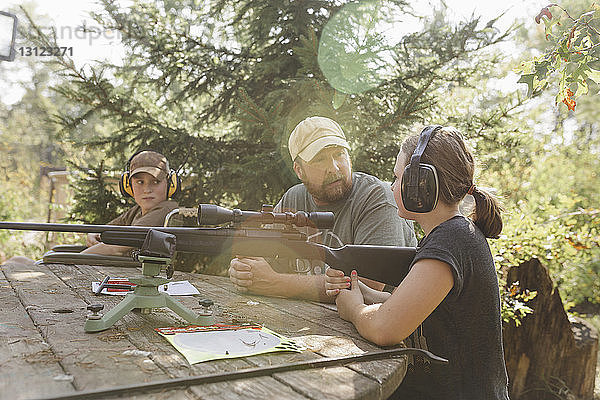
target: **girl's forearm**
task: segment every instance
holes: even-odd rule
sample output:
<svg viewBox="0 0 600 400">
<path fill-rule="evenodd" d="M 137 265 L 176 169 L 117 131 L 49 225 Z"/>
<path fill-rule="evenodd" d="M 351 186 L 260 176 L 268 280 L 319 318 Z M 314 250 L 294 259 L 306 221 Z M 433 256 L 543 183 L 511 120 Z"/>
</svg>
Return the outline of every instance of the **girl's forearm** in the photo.
<svg viewBox="0 0 600 400">
<path fill-rule="evenodd" d="M 366 339 L 375 343 L 378 343 L 378 337 L 380 330 L 377 321 L 377 312 L 382 304 L 378 303 L 379 304 L 362 305 L 357 308 L 352 315 L 351 321 L 355 326 L 359 333 Z"/>
<path fill-rule="evenodd" d="M 389 317 L 385 317 L 386 311 L 382 307 L 381 303 L 369 305 L 363 305 L 357 308 L 352 317 L 351 321 L 355 326 L 360 335 L 366 339 L 380 346 L 387 346 L 399 344 L 404 340 L 409 333 L 393 329 Z"/>
</svg>

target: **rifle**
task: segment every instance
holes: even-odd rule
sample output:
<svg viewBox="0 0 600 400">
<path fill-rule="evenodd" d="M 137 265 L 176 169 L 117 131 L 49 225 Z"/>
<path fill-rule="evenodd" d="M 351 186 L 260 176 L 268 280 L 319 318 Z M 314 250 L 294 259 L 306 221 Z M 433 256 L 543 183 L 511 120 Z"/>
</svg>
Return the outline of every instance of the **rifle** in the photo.
<svg viewBox="0 0 600 400">
<path fill-rule="evenodd" d="M 311 227 L 321 229 L 327 229 L 333 227 L 334 215 L 328 212 L 285 212 L 281 213 L 273 212 L 271 207 L 265 207 L 259 212 L 232 210 L 214 205 L 200 204 L 198 208 L 198 225 L 203 227 L 154 227 L 103 225 L 88 225 L 37 223 L 0 222 L 0 229 L 30 230 L 87 233 L 100 233 L 102 243 L 141 248 L 150 229 L 175 235 L 176 239 L 175 251 L 210 255 L 249 256 L 271 258 L 320 260 L 332 267 L 344 271 L 348 276 L 353 269 L 357 270 L 359 276 L 396 286 L 404 279 L 416 252 L 416 248 L 372 245 L 348 245 L 338 248 L 331 248 L 321 244 L 309 241 L 308 235 L 298 230 L 298 227 Z M 205 225 L 224 225 L 225 226 L 205 227 Z"/>
</svg>

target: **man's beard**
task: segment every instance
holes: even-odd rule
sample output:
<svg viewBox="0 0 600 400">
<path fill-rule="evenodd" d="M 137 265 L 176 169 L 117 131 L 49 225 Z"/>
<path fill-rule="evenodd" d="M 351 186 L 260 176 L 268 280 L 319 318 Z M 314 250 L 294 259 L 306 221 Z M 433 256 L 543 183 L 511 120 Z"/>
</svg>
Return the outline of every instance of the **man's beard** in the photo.
<svg viewBox="0 0 600 400">
<path fill-rule="evenodd" d="M 309 193 L 318 201 L 324 203 L 333 203 L 346 198 L 350 193 L 352 189 L 352 180 L 351 175 L 348 179 L 343 175 L 334 175 L 329 177 L 320 185 L 316 185 L 303 181 Z M 329 184 L 337 181 L 341 179 L 341 185 L 331 188 L 327 188 L 328 183 Z"/>
</svg>

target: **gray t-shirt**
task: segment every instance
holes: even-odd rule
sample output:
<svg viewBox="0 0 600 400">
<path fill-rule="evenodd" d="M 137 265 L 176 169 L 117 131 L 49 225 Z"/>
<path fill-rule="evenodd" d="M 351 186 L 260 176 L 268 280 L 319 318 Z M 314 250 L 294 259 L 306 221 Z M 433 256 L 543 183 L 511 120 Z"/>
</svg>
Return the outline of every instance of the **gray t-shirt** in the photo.
<svg viewBox="0 0 600 400">
<path fill-rule="evenodd" d="M 444 300 L 423 322 L 423 333 L 430 351 L 449 360 L 447 365 L 431 364 L 427 366 L 415 366 L 414 370 L 409 372 L 393 398 L 438 399 L 451 400 L 455 399 L 508 400 L 507 377 L 504 358 L 498 282 L 493 260 L 487 240 L 473 222 L 462 216 L 456 216 L 434 228 L 420 243 L 413 264 L 422 259 L 435 259 L 447 263 L 451 268 L 454 279 L 454 286 Z"/>
<path fill-rule="evenodd" d="M 416 240 L 412 223 L 398 216 L 398 210 L 389 184 L 384 183 L 374 176 L 355 171 L 352 175 L 352 190 L 347 198 L 326 206 L 317 206 L 303 184 L 296 185 L 289 189 L 275 207 L 275 211 L 333 212 L 335 216 L 333 229 L 320 230 L 320 234 L 310 240 L 318 242 L 334 248 L 341 247 L 346 244 L 362 244 L 416 247 Z M 324 272 L 321 264 L 315 262 L 309 267 L 304 260 L 298 260 L 295 266 L 289 266 L 287 271 L 279 272 L 310 272 L 317 274 Z"/>
</svg>

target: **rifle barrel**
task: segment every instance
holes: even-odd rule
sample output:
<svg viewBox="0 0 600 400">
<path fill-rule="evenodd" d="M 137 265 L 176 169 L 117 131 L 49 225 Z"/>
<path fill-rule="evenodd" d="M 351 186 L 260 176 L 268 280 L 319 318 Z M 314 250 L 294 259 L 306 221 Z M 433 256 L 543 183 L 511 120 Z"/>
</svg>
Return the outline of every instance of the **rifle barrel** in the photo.
<svg viewBox="0 0 600 400">
<path fill-rule="evenodd" d="M 0 229 L 21 230 L 47 231 L 62 232 L 89 233 L 100 233 L 107 230 L 121 230 L 125 228 L 130 231 L 135 232 L 146 232 L 151 228 L 156 229 L 160 229 L 164 227 L 146 227 L 130 226 L 108 225 L 69 224 L 49 223 L 38 223 L 16 222 L 8 222 L 0 221 Z"/>
<path fill-rule="evenodd" d="M 17 230 L 49 231 L 58 232 L 91 233 L 101 233 L 107 231 L 146 233 L 151 229 L 173 234 L 184 233 L 197 230 L 202 230 L 206 228 L 188 227 L 169 227 L 159 226 L 155 227 L 149 226 L 136 226 L 114 225 L 71 224 L 47 223 L 36 223 L 8 222 L 0 221 L 0 229 Z"/>
</svg>

